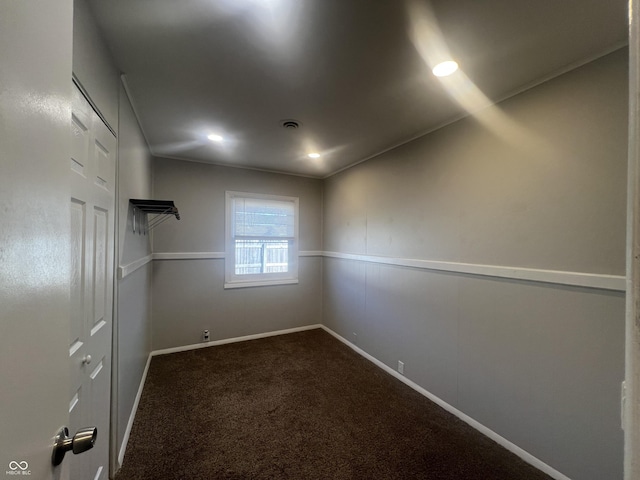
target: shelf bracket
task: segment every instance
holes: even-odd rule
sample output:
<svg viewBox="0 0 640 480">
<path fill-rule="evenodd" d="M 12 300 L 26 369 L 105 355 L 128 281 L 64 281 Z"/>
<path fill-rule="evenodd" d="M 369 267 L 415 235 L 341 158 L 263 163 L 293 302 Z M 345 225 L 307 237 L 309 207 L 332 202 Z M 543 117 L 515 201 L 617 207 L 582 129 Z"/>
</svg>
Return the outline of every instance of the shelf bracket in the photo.
<svg viewBox="0 0 640 480">
<path fill-rule="evenodd" d="M 132 219 L 133 227 L 133 233 L 136 233 L 136 226 L 139 234 L 145 234 L 174 215 L 177 220 L 180 220 L 180 215 L 178 210 L 173 201 L 163 200 L 152 200 L 130 199 L 130 203 L 133 207 L 133 215 Z M 144 214 L 144 221 L 139 218 L 139 214 Z M 148 214 L 154 215 L 149 221 Z"/>
</svg>

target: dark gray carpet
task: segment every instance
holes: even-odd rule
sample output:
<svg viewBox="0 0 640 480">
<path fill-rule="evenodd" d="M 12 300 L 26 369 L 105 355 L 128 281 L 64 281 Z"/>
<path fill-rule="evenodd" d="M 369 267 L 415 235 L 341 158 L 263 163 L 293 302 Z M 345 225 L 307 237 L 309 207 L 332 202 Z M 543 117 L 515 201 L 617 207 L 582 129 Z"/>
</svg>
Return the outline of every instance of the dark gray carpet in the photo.
<svg viewBox="0 0 640 480">
<path fill-rule="evenodd" d="M 116 480 L 223 479 L 422 479 L 443 480 L 487 479 L 547 480 L 551 478 L 532 467 L 366 360 L 322 330 L 304 332 L 156 357 L 152 361 L 122 467 Z"/>
</svg>

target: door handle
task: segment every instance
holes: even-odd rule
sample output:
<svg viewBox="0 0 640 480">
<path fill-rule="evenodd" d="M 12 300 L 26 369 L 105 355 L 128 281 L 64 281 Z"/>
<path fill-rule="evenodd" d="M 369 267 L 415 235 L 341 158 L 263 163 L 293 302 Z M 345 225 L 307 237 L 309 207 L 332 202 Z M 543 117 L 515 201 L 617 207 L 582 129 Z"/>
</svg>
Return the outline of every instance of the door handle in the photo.
<svg viewBox="0 0 640 480">
<path fill-rule="evenodd" d="M 62 462 L 67 451 L 71 450 L 75 454 L 82 453 L 94 447 L 97 436 L 97 427 L 91 427 L 80 429 L 73 437 L 69 437 L 69 432 L 67 427 L 62 427 L 55 439 L 55 443 L 53 448 L 52 463 L 55 467 Z"/>
</svg>

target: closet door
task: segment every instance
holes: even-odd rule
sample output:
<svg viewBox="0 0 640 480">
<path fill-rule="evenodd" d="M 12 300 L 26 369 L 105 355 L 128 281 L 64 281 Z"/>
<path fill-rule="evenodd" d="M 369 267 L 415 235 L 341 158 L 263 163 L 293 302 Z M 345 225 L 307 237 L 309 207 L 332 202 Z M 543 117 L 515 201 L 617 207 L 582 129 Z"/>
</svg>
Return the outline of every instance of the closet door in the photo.
<svg viewBox="0 0 640 480">
<path fill-rule="evenodd" d="M 78 89 L 74 88 L 72 124 L 72 157 L 70 162 L 71 190 L 70 206 L 72 246 L 71 259 L 71 323 L 69 345 L 71 380 L 69 395 L 70 435 L 85 427 L 96 426 L 98 434 L 94 447 L 81 455 L 67 454 L 71 479 L 108 479 L 112 331 L 113 303 L 115 178 L 116 139 Z"/>
</svg>

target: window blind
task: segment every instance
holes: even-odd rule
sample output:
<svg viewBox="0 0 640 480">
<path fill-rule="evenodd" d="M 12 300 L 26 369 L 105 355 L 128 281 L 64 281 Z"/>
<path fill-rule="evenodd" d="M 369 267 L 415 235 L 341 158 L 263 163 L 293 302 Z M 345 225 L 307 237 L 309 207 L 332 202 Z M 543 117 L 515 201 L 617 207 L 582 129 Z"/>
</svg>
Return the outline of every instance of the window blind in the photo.
<svg viewBox="0 0 640 480">
<path fill-rule="evenodd" d="M 252 198 L 243 198 L 235 197 L 233 201 L 233 236 L 237 238 L 277 238 L 282 239 L 295 237 L 295 202 L 266 199 Z"/>
</svg>

